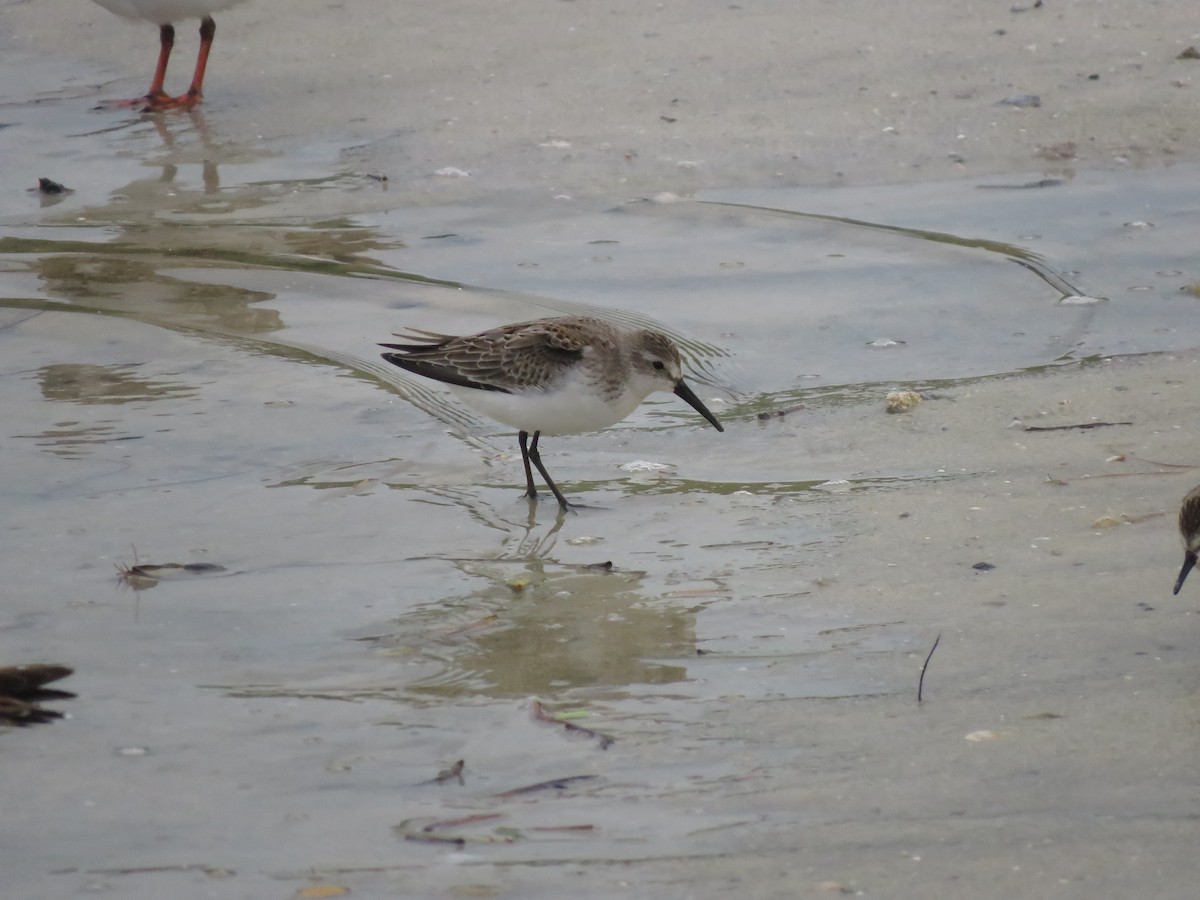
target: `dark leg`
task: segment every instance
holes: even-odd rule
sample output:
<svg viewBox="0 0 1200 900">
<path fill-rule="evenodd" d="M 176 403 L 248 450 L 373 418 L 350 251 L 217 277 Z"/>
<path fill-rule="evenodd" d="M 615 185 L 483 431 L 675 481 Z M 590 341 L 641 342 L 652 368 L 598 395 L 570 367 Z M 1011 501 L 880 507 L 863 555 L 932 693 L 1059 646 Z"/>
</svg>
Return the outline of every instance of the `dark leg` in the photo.
<svg viewBox="0 0 1200 900">
<path fill-rule="evenodd" d="M 528 450 L 528 460 L 532 460 L 533 464 L 558 501 L 563 510 L 569 509 L 571 506 L 551 478 L 542 462 L 538 448 L 538 443 L 540 436 L 540 432 L 535 432 Z M 530 478 L 530 485 L 532 488 L 532 478 Z"/>
<path fill-rule="evenodd" d="M 518 436 L 527 482 L 527 488 L 525 496 L 532 500 L 536 501 L 538 497 L 534 483 L 527 444 L 529 435 L 527 431 L 520 431 Z M 535 447 L 536 445 L 537 436 L 535 433 Z"/>
</svg>

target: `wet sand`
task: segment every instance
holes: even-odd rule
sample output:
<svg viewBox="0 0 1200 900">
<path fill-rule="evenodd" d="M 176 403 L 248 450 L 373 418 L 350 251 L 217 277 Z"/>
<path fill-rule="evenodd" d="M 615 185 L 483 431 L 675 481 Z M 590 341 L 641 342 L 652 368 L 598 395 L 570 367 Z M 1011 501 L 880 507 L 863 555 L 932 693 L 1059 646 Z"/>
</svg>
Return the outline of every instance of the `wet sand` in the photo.
<svg viewBox="0 0 1200 900">
<path fill-rule="evenodd" d="M 1173 517 L 1196 472 L 1194 247 L 1195 61 L 1175 57 L 1198 37 L 1186 4 L 1056 3 L 1019 12 L 1000 4 L 547 4 L 253 2 L 220 16 L 204 111 L 159 119 L 90 110 L 101 99 L 144 91 L 156 34 L 74 0 L 0 6 L 3 184 L 4 531 L 0 664 L 53 660 L 76 667 L 64 721 L 0 735 L 7 773 L 0 864 L 13 897 L 287 896 L 324 883 L 364 896 L 584 896 L 1191 897 L 1196 879 L 1197 585 L 1169 593 L 1182 559 Z M 722 436 L 664 397 L 606 433 L 546 442 L 547 463 L 568 491 L 601 508 L 566 517 L 522 504 L 514 438 L 375 364 L 372 343 L 404 324 L 463 329 L 593 305 L 657 317 L 687 339 L 704 398 L 729 426 Z M 223 570 L 134 584 L 116 573 L 137 563 L 216 563 Z M 613 738 L 611 748 L 531 717 L 533 695 Z M 1031 262 L 1102 303 L 1078 306 L 1013 256 L 1029 248 Z M 60 176 L 76 193 L 42 206 L 25 191 L 41 175 Z M 928 399 L 902 416 L 882 412 L 884 393 L 920 387 Z M 185 82 L 194 44 L 181 25 L 172 81 Z M 996 192 L 976 185 L 1044 180 L 1060 186 Z M 589 777 L 526 795 L 505 791 L 571 775 Z M 465 782 L 429 780 L 461 758 Z M 918 705 L 920 665 L 940 634 Z M 995 105 L 1031 93 L 1040 106 Z"/>
<path fill-rule="evenodd" d="M 1012 12 L 1024 4 L 907 2 L 882 8 L 871 2 L 659 3 L 649 9 L 639 1 L 489 4 L 470 0 L 433 4 L 362 2 L 335 7 L 317 0 L 259 0 L 221 14 L 208 82 L 209 110 L 238 140 L 315 147 L 332 140 L 346 165 L 389 175 L 410 197 L 530 189 L 544 195 L 592 193 L 616 197 L 650 190 L 683 193 L 705 186 L 897 182 L 1095 166 L 1158 165 L 1193 156 L 1200 134 L 1194 113 L 1197 61 L 1175 58 L 1197 40 L 1191 9 L 1175 4 L 1069 2 Z M 42 0 L 5 9 L 6 32 L 47 66 L 66 56 L 92 68 L 69 79 L 68 91 L 91 96 L 138 96 L 147 86 L 158 45 L 155 31 L 75 0 Z M 169 86 L 186 87 L 196 44 L 191 26 L 180 26 Z M 37 81 L 37 96 L 63 96 L 62 78 Z M 1037 108 L 997 104 L 1031 94 L 1041 99 Z M 470 173 L 466 179 L 433 174 L 448 167 Z"/>
</svg>

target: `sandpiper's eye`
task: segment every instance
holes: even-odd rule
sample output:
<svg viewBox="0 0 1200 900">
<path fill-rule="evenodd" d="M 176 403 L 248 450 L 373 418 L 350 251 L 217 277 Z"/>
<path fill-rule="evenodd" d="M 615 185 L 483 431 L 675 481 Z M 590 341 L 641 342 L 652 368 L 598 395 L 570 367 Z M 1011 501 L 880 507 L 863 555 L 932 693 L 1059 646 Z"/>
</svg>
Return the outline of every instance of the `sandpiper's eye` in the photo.
<svg viewBox="0 0 1200 900">
<path fill-rule="evenodd" d="M 660 371 L 665 369 L 665 365 L 661 360 L 657 360 L 652 363 L 652 367 L 656 370 Z"/>
</svg>

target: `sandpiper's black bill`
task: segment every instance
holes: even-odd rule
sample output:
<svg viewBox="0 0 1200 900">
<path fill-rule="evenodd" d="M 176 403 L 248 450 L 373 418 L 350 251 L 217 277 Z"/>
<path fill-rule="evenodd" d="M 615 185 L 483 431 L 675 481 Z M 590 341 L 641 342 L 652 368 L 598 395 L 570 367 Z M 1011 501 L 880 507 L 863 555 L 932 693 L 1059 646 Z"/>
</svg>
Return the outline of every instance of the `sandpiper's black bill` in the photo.
<svg viewBox="0 0 1200 900">
<path fill-rule="evenodd" d="M 724 428 L 714 415 L 710 412 L 690 388 L 681 380 L 677 383 L 674 393 L 684 400 L 698 412 L 720 432 L 724 432 Z"/>
<path fill-rule="evenodd" d="M 1180 591 L 1185 580 L 1189 573 L 1197 562 L 1197 554 L 1187 550 L 1185 553 L 1185 559 L 1181 570 L 1174 587 L 1173 594 L 1177 595 Z"/>
</svg>

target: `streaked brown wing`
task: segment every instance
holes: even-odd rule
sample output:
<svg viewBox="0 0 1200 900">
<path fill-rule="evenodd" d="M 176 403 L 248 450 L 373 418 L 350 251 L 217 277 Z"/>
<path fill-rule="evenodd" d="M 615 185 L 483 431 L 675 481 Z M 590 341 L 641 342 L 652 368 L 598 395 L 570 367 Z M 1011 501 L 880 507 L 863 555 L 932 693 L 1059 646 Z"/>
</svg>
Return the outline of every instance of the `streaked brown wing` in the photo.
<svg viewBox="0 0 1200 900">
<path fill-rule="evenodd" d="M 580 360 L 587 343 L 569 320 L 550 319 L 512 324 L 473 335 L 456 337 L 415 329 L 396 335 L 417 343 L 380 345 L 401 352 L 383 354 L 384 360 L 414 373 L 450 384 L 484 390 L 516 392 L 553 382 L 563 370 Z"/>
</svg>

